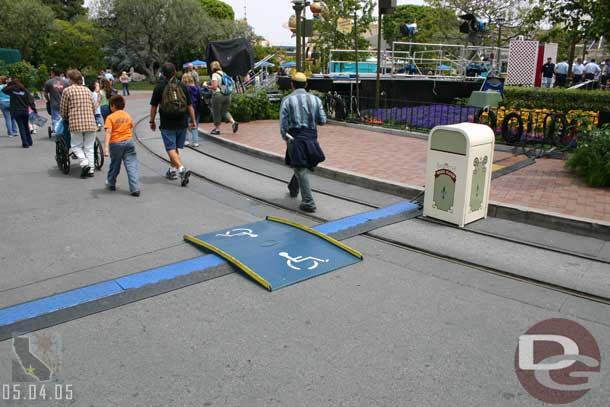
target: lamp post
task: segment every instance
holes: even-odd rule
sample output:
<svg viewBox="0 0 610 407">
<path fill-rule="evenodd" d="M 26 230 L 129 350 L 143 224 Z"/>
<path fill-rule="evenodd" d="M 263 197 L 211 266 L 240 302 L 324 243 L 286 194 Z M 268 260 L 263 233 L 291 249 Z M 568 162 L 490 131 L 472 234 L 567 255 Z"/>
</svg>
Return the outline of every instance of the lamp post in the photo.
<svg viewBox="0 0 610 407">
<path fill-rule="evenodd" d="M 381 66 L 381 46 L 382 24 L 382 19 L 383 15 L 382 12 L 381 5 L 378 5 L 378 12 L 377 49 L 377 61 L 376 82 L 375 103 L 375 107 L 379 109 L 380 93 L 380 76 L 382 67 Z"/>
<path fill-rule="evenodd" d="M 498 74 L 499 75 L 501 75 L 501 68 L 502 70 L 501 61 L 501 32 L 502 26 L 505 22 L 505 18 L 500 16 L 496 18 L 496 23 L 498 27 L 498 35 L 497 42 L 496 63 Z"/>
<path fill-rule="evenodd" d="M 359 67 L 358 44 L 358 24 L 357 13 L 358 5 L 354 9 L 354 26 L 353 24 L 354 32 L 354 37 L 355 59 L 355 64 L 356 86 L 356 98 L 358 110 L 359 112 L 359 98 L 360 94 L 359 89 L 360 84 L 359 81 Z"/>
<path fill-rule="evenodd" d="M 310 1 L 305 1 L 304 4 L 303 13 L 301 23 L 302 24 L 301 31 L 301 39 L 302 43 L 301 48 L 301 59 L 302 57 L 301 66 L 301 72 L 304 72 L 306 67 L 306 50 L 307 34 L 305 26 L 307 20 L 306 15 L 307 8 L 310 4 Z"/>
<path fill-rule="evenodd" d="M 292 0 L 293 8 L 295 12 L 296 20 L 296 68 L 298 72 L 302 71 L 301 60 L 301 38 L 302 30 L 301 17 L 301 13 L 305 6 L 305 0 Z"/>
</svg>

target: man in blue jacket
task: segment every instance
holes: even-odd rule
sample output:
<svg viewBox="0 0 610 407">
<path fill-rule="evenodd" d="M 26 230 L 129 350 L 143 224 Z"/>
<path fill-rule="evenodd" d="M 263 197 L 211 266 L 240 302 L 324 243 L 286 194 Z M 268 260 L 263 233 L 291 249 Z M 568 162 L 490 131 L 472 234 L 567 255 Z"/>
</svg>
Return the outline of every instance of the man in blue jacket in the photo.
<svg viewBox="0 0 610 407">
<path fill-rule="evenodd" d="M 307 81 L 306 75 L 298 71 L 292 78 L 293 92 L 283 100 L 280 109 L 280 130 L 281 136 L 287 144 L 287 149 L 285 159 L 286 164 L 293 168 L 294 174 L 288 186 L 291 197 L 297 197 L 300 188 L 302 202 L 299 209 L 308 212 L 315 212 L 316 208 L 312 193 L 307 171 L 311 171 L 321 162 L 325 160 L 324 154 L 317 140 L 317 125 L 326 125 L 327 119 L 320 99 L 306 91 Z"/>
</svg>

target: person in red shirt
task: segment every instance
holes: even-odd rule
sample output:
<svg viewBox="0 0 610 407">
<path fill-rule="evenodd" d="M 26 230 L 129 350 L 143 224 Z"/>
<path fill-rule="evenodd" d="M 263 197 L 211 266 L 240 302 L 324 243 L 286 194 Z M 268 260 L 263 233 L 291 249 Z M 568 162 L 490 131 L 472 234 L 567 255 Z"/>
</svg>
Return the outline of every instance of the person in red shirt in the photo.
<svg viewBox="0 0 610 407">
<path fill-rule="evenodd" d="M 132 131 L 134 123 L 130 115 L 123 110 L 125 107 L 125 99 L 119 95 L 110 97 L 109 102 L 111 113 L 106 119 L 105 126 L 106 132 L 104 142 L 104 156 L 110 156 L 110 162 L 106 184 L 108 190 L 112 191 L 116 191 L 116 179 L 120 172 L 121 162 L 124 164 L 127 174 L 130 192 L 132 196 L 136 197 L 140 196 L 139 177 L 139 165 L 132 136 Z"/>
</svg>

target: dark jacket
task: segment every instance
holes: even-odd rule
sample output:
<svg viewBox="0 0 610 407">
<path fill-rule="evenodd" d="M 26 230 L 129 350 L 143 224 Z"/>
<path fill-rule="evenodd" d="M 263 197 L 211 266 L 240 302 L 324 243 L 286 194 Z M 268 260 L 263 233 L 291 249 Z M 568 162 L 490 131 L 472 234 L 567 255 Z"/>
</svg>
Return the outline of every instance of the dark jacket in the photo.
<svg viewBox="0 0 610 407">
<path fill-rule="evenodd" d="M 542 70 L 543 77 L 548 78 L 552 78 L 554 74 L 555 68 L 555 64 L 551 63 L 545 63 L 543 66 L 541 72 Z"/>
<path fill-rule="evenodd" d="M 35 101 L 32 95 L 26 90 L 21 89 L 14 85 L 9 84 L 1 91 L 10 96 L 10 112 L 28 112 L 28 108 L 32 108 L 33 111 L 36 112 Z"/>
<path fill-rule="evenodd" d="M 189 96 L 194 110 L 197 112 L 198 108 L 199 95 L 200 91 L 198 87 L 199 86 L 191 85 L 187 87 Z"/>
<path fill-rule="evenodd" d="M 289 133 L 294 139 L 287 144 L 287 149 L 285 157 L 285 163 L 292 167 L 302 167 L 312 169 L 325 160 L 324 154 L 317 140 L 317 131 L 315 130 L 301 128 L 299 129 L 290 129 Z"/>
</svg>

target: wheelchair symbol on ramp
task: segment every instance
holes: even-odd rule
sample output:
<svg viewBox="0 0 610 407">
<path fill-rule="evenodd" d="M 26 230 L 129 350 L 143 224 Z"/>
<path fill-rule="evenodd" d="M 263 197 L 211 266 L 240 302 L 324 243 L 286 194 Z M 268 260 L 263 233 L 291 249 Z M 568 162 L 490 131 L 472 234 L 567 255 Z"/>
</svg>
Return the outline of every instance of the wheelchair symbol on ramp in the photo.
<svg viewBox="0 0 610 407">
<path fill-rule="evenodd" d="M 220 237 L 233 237 L 248 236 L 254 238 L 258 237 L 258 235 L 253 233 L 253 230 L 246 228 L 237 228 L 228 231 L 222 234 L 218 234 L 215 236 Z"/>
<path fill-rule="evenodd" d="M 311 260 L 312 264 L 309 268 L 308 266 L 307 269 L 310 270 L 316 269 L 319 265 L 319 263 L 325 263 L 329 262 L 329 259 L 321 259 L 309 256 L 309 257 L 298 256 L 296 257 L 292 257 L 286 252 L 279 252 L 278 255 L 287 259 L 287 265 L 291 268 L 295 270 L 302 270 L 301 268 L 294 265 L 294 263 L 300 263 Z"/>
</svg>

